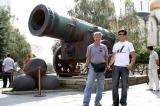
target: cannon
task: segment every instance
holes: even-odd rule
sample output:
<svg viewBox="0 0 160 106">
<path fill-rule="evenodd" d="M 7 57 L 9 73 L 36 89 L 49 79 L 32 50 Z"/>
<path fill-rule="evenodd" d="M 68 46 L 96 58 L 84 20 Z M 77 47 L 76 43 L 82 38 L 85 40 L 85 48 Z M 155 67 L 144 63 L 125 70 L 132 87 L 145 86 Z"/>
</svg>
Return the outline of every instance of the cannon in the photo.
<svg viewBox="0 0 160 106">
<path fill-rule="evenodd" d="M 67 16 L 62 16 L 53 11 L 48 7 L 42 4 L 35 6 L 30 15 L 28 23 L 29 29 L 32 35 L 40 37 L 45 36 L 58 39 L 61 41 L 61 46 L 57 48 L 56 52 L 54 53 L 53 62 L 53 66 L 57 74 L 57 75 L 65 77 L 72 76 L 78 76 L 80 73 L 79 68 L 81 63 L 85 62 L 87 46 L 92 43 L 94 42 L 93 36 L 92 36 L 95 31 L 100 31 L 104 35 L 102 41 L 105 45 L 107 45 L 109 52 L 111 55 L 113 45 L 115 41 L 116 37 L 111 31 L 79 19 L 73 17 Z"/>
</svg>

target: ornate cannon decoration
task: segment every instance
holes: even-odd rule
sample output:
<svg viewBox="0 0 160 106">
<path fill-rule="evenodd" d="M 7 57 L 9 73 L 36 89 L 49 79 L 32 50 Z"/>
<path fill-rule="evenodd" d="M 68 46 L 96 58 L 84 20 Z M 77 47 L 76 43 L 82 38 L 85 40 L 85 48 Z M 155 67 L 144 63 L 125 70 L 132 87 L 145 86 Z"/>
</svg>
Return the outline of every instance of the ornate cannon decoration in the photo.
<svg viewBox="0 0 160 106">
<path fill-rule="evenodd" d="M 97 26 L 75 18 L 73 17 L 67 17 L 58 15 L 57 13 L 53 11 L 49 8 L 44 5 L 39 5 L 35 7 L 31 13 L 28 24 L 29 25 L 29 29 L 32 34 L 40 37 L 45 36 L 54 38 L 62 40 L 61 41 L 61 45 L 56 51 L 54 54 L 53 61 L 53 66 L 56 72 L 59 76 L 70 76 L 79 75 L 81 71 L 77 70 L 78 64 L 85 61 L 86 55 L 85 57 L 87 46 L 90 44 L 94 42 L 93 37 L 93 32 L 98 31 L 102 32 L 104 36 L 103 37 L 102 43 L 103 43 L 108 46 L 109 52 L 110 53 L 111 53 L 113 44 L 114 44 L 116 38 L 115 35 L 108 30 Z"/>
</svg>

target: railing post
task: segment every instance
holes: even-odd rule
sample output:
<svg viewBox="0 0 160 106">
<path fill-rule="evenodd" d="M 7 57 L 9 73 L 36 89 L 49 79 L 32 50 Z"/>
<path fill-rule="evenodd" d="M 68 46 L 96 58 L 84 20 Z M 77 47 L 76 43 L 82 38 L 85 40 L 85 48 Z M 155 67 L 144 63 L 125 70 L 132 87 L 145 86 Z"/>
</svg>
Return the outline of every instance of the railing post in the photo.
<svg viewBox="0 0 160 106">
<path fill-rule="evenodd" d="M 41 93 L 41 69 L 42 68 L 38 67 L 38 94 L 34 96 L 37 97 L 42 97 L 47 95 Z"/>
</svg>

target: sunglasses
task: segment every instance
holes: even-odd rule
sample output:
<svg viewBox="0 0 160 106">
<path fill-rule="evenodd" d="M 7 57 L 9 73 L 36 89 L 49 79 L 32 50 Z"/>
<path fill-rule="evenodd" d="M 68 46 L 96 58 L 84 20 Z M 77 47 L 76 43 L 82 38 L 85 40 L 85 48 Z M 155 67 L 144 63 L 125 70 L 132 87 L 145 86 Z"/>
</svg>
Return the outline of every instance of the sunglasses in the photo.
<svg viewBox="0 0 160 106">
<path fill-rule="evenodd" d="M 117 34 L 120 35 L 126 35 L 124 34 Z"/>
</svg>

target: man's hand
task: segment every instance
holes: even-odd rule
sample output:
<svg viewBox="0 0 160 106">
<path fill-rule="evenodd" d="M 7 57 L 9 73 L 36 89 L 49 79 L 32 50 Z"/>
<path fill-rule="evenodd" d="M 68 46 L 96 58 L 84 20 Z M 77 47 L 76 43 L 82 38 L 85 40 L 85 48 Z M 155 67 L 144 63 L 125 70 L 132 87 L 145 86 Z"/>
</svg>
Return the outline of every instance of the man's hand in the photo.
<svg viewBox="0 0 160 106">
<path fill-rule="evenodd" d="M 110 64 L 109 66 L 108 64 L 107 69 L 110 70 L 111 68 Z"/>
<path fill-rule="evenodd" d="M 128 70 L 131 70 L 132 69 L 132 65 L 130 64 L 128 65 L 127 66 Z"/>
</svg>

